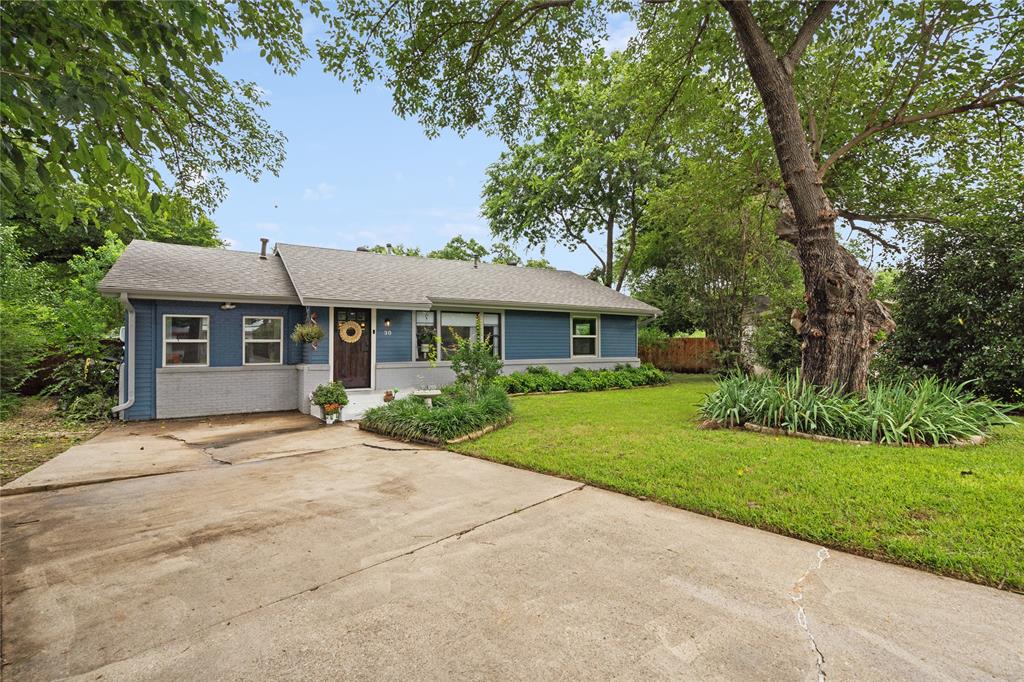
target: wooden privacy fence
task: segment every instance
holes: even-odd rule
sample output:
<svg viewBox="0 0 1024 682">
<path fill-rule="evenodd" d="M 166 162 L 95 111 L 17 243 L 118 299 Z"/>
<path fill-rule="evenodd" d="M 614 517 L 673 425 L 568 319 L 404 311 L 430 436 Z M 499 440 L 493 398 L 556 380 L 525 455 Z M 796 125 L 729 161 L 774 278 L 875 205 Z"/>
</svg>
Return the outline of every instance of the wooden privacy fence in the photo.
<svg viewBox="0 0 1024 682">
<path fill-rule="evenodd" d="M 648 362 L 665 371 L 686 372 L 706 372 L 716 368 L 714 355 L 718 348 L 715 342 L 706 338 L 672 338 L 663 347 L 655 346 L 640 346 L 639 351 L 640 359 L 644 362 Z"/>
</svg>

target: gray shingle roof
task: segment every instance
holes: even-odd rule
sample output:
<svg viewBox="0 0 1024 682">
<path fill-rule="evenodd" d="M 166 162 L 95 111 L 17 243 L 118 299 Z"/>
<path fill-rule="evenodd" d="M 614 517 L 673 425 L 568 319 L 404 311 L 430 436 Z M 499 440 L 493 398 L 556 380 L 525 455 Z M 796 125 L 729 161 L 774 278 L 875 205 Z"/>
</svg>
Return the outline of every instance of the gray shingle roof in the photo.
<svg viewBox="0 0 1024 682">
<path fill-rule="evenodd" d="M 513 306 L 596 310 L 646 315 L 659 313 L 658 309 L 569 271 L 518 267 L 482 263 L 476 268 L 472 262 L 442 260 L 417 257 L 389 255 L 286 244 L 277 244 L 277 250 L 303 303 L 338 301 L 429 307 L 433 304 L 459 302 Z"/>
<path fill-rule="evenodd" d="M 278 244 L 275 255 L 263 260 L 255 253 L 134 240 L 99 285 L 100 291 L 111 294 L 125 292 L 138 297 L 150 296 L 236 300 L 254 299 L 321 304 L 356 304 L 424 308 L 442 304 L 458 304 L 616 312 L 641 315 L 658 314 L 658 309 L 569 271 L 528 268 L 469 262 L 389 255 L 285 244 Z"/>
<path fill-rule="evenodd" d="M 97 287 L 103 293 L 127 292 L 142 297 L 146 295 L 240 299 L 257 299 L 298 303 L 299 299 L 279 257 L 273 256 L 261 261 L 258 253 L 235 251 L 223 249 L 160 243 L 134 239 Z"/>
</svg>

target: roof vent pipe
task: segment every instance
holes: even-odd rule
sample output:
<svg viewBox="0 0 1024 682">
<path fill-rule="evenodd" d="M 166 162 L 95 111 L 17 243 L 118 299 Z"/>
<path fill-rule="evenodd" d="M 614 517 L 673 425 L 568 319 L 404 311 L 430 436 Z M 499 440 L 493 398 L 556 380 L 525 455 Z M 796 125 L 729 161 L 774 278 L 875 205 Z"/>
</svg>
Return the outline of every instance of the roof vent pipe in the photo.
<svg viewBox="0 0 1024 682">
<path fill-rule="evenodd" d="M 386 246 L 387 254 L 392 255 L 393 253 L 393 247 L 391 243 L 387 243 Z"/>
<path fill-rule="evenodd" d="M 267 247 L 269 239 L 265 237 L 261 237 L 260 240 L 261 244 L 260 259 L 265 260 L 267 259 Z"/>
<path fill-rule="evenodd" d="M 474 258 L 474 268 L 478 268 L 480 260 L 480 259 L 479 255 L 475 255 Z"/>
</svg>

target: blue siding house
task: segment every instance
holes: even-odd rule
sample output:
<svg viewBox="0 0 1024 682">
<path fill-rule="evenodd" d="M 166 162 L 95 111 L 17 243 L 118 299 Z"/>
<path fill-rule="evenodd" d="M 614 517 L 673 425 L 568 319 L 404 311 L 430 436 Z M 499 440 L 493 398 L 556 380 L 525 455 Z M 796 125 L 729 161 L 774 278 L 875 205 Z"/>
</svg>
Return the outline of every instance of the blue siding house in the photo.
<svg viewBox="0 0 1024 682">
<path fill-rule="evenodd" d="M 444 385 L 454 378 L 447 356 L 457 337 L 472 338 L 482 332 L 510 373 L 538 363 L 564 373 L 576 367 L 598 368 L 637 363 L 637 321 L 660 313 L 655 308 L 571 272 L 370 253 L 281 244 L 268 254 L 266 240 L 260 253 L 167 244 L 134 240 L 99 285 L 101 293 L 119 297 L 125 308 L 125 357 L 121 379 L 121 402 L 115 409 L 122 419 L 137 420 L 294 409 L 310 412 L 309 393 L 319 384 L 340 379 L 351 392 Z M 292 342 L 290 333 L 297 323 L 312 321 L 325 331 L 317 346 Z"/>
</svg>

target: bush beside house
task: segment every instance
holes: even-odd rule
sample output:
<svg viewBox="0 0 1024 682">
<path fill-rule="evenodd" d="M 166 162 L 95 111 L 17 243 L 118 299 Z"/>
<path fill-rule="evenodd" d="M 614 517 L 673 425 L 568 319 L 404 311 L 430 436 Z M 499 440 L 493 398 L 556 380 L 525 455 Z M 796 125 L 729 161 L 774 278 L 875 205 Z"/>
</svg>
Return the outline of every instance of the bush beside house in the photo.
<svg viewBox="0 0 1024 682">
<path fill-rule="evenodd" d="M 495 378 L 495 384 L 510 393 L 525 393 L 563 391 L 577 391 L 581 392 L 664 384 L 668 381 L 666 374 L 648 363 L 637 367 L 626 365 L 618 365 L 614 369 L 590 370 L 578 368 L 567 374 L 560 374 L 544 366 L 531 366 L 524 371 L 501 376 Z"/>
<path fill-rule="evenodd" d="M 482 328 L 479 320 L 474 340 L 455 337 L 456 348 L 448 355 L 457 378 L 454 383 L 444 388 L 441 395 L 428 404 L 422 397 L 416 396 L 394 400 L 386 405 L 368 410 L 361 421 L 361 428 L 406 440 L 434 443 L 442 443 L 508 422 L 512 417 L 511 403 L 503 387 L 495 385 L 502 366 Z"/>
</svg>

